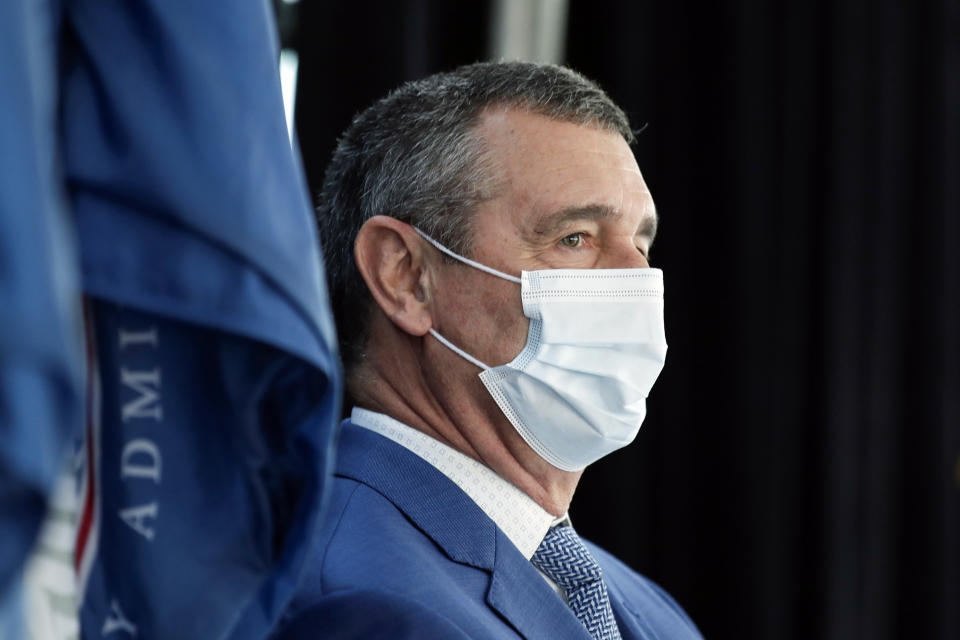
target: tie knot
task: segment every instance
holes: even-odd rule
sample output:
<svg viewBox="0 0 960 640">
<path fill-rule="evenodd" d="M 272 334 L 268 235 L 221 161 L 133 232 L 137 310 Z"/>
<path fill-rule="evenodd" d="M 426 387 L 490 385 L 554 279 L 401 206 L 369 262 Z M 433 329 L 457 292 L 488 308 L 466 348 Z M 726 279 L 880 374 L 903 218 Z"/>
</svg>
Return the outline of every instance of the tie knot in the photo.
<svg viewBox="0 0 960 640">
<path fill-rule="evenodd" d="M 556 526 L 549 530 L 531 560 L 536 567 L 551 579 L 567 593 L 602 579 L 601 569 L 571 526 Z"/>
</svg>

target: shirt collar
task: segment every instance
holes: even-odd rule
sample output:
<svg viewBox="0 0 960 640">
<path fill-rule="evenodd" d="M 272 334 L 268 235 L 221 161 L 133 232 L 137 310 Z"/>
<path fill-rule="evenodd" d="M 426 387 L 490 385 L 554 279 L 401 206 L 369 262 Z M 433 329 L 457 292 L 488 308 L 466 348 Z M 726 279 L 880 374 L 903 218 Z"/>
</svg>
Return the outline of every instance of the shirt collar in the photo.
<svg viewBox="0 0 960 640">
<path fill-rule="evenodd" d="M 529 496 L 481 463 L 421 432 L 384 414 L 357 407 L 353 407 L 351 414 L 351 423 L 373 431 L 397 443 L 420 457 L 446 476 L 471 498 L 477 505 L 503 532 L 527 560 L 531 558 L 551 526 L 570 520 L 567 515 L 557 518 L 546 511 Z"/>
</svg>

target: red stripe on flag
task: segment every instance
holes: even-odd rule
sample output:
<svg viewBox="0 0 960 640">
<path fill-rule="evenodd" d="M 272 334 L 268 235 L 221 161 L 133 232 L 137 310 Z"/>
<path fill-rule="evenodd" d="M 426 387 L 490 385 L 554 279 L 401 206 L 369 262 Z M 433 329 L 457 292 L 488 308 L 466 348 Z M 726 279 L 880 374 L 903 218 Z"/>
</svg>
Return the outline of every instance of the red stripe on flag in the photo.
<svg viewBox="0 0 960 640">
<path fill-rule="evenodd" d="M 86 339 L 87 371 L 86 442 L 86 490 L 83 498 L 82 513 L 77 532 L 74 560 L 75 570 L 79 573 L 88 544 L 95 514 L 96 490 L 95 478 L 97 462 L 95 454 L 94 429 L 95 412 L 94 407 L 98 400 L 96 384 L 97 371 L 96 354 L 92 324 L 93 320 L 88 301 L 84 300 L 84 319 Z"/>
</svg>

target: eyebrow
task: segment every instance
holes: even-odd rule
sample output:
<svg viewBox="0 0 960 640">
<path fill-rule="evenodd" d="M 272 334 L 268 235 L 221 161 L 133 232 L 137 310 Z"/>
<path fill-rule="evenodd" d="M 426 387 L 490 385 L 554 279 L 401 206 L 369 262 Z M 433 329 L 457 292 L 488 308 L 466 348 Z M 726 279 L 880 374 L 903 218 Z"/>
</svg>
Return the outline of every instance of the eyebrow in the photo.
<svg viewBox="0 0 960 640">
<path fill-rule="evenodd" d="M 622 214 L 610 206 L 602 204 L 592 204 L 588 205 L 566 208 L 559 212 L 547 215 L 540 219 L 532 232 L 537 236 L 550 236 L 560 232 L 571 223 L 582 221 L 594 221 L 619 218 Z M 645 216 L 635 235 L 646 238 L 652 243 L 656 235 L 658 223 L 658 217 L 654 208 L 652 215 Z"/>
</svg>

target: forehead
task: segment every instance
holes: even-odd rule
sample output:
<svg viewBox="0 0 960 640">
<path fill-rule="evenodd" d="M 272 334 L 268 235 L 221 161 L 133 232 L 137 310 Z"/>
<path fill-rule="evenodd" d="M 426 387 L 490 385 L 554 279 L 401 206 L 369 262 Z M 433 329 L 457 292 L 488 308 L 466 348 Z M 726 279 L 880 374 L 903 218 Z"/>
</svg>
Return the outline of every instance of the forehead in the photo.
<svg viewBox="0 0 960 640">
<path fill-rule="evenodd" d="M 485 143 L 490 161 L 501 185 L 497 198 L 502 208 L 509 213 L 510 222 L 520 230 L 537 228 L 550 223 L 550 218 L 581 208 L 605 209 L 615 214 L 610 217 L 636 229 L 655 218 L 653 201 L 629 145 L 618 133 L 594 127 L 557 120 L 512 109 L 490 109 L 482 115 L 476 131 Z"/>
</svg>

